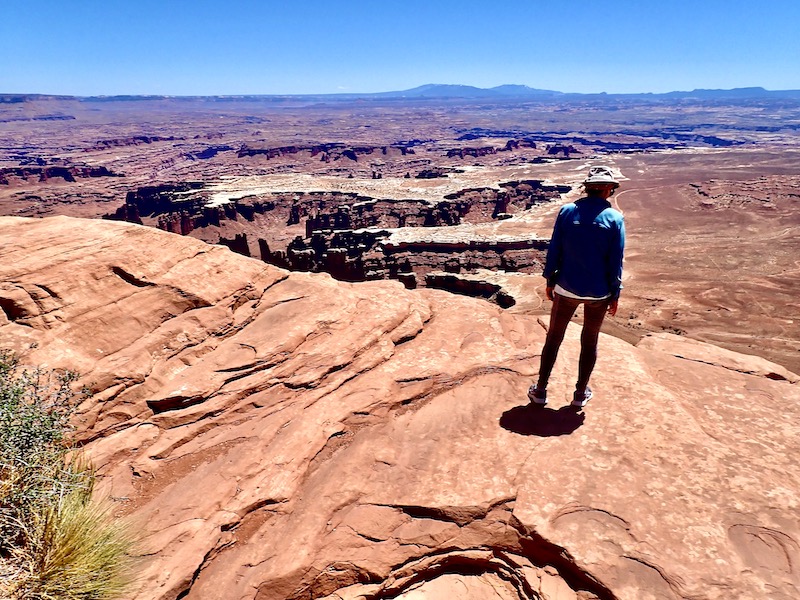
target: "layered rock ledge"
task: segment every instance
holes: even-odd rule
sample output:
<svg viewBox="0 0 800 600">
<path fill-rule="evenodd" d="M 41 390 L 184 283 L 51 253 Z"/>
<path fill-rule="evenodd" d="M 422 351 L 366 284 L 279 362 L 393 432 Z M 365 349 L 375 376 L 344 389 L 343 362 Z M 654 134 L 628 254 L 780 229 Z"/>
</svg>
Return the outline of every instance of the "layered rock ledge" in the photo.
<svg viewBox="0 0 800 600">
<path fill-rule="evenodd" d="M 513 239 L 476 237 L 461 229 L 454 235 L 442 234 L 447 228 L 505 220 L 534 206 L 551 202 L 570 190 L 570 186 L 545 184 L 537 180 L 516 180 L 499 183 L 496 187 L 465 188 L 434 201 L 422 198 L 375 198 L 352 192 L 329 191 L 295 192 L 256 192 L 235 197 L 211 193 L 202 181 L 143 187 L 127 194 L 126 203 L 107 218 L 154 226 L 173 233 L 192 236 L 214 244 L 222 244 L 243 255 L 260 257 L 264 262 L 286 269 L 329 273 L 338 279 L 350 282 L 383 279 L 398 279 L 411 288 L 426 285 L 430 271 L 441 270 L 452 272 L 473 271 L 480 268 L 517 272 L 540 272 L 548 242 L 530 234 Z"/>
<path fill-rule="evenodd" d="M 16 349 L 29 364 L 78 369 L 93 395 L 80 406 L 77 432 L 103 479 L 99 489 L 146 533 L 135 599 L 345 599 L 493 598 L 514 599 L 796 598 L 800 590 L 797 456 L 800 389 L 788 379 L 775 380 L 763 363 L 746 369 L 746 357 L 700 361 L 703 347 L 693 347 L 691 360 L 602 335 L 592 403 L 580 414 L 567 408 L 577 355 L 577 331 L 570 329 L 550 387 L 551 408 L 528 408 L 525 392 L 535 375 L 545 330 L 535 318 L 509 314 L 486 302 L 430 289 L 410 291 L 397 282 L 342 283 L 324 274 L 290 273 L 203 242 L 132 224 L 55 217 L 43 219 L 0 218 L 0 347 Z"/>
</svg>

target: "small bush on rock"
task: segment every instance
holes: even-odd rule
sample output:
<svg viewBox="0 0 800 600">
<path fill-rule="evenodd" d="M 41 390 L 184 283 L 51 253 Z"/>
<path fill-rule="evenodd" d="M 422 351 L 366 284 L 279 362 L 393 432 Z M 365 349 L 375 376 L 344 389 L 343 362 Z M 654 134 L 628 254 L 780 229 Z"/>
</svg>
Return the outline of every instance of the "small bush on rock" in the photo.
<svg viewBox="0 0 800 600">
<path fill-rule="evenodd" d="M 57 374 L 40 370 L 31 371 L 20 369 L 16 359 L 9 353 L 0 352 L 0 558 L 4 563 L 0 573 L 0 585 L 12 598 L 31 600 L 99 600 L 115 598 L 123 593 L 129 582 L 130 552 L 134 542 L 131 532 L 121 523 L 112 518 L 109 506 L 91 501 L 94 477 L 91 466 L 80 457 L 70 439 L 70 418 L 76 405 L 71 387 L 76 378 L 74 373 Z"/>
</svg>

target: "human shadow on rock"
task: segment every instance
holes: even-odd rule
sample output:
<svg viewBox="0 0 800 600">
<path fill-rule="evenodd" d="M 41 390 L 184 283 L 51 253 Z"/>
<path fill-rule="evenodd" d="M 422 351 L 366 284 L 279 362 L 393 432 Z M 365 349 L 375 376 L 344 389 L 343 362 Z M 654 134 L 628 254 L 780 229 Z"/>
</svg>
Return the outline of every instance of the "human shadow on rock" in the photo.
<svg viewBox="0 0 800 600">
<path fill-rule="evenodd" d="M 509 431 L 522 435 L 533 435 L 543 437 L 566 435 L 571 434 L 584 423 L 585 415 L 581 410 L 568 406 L 555 410 L 545 407 L 530 405 L 517 406 L 503 413 L 499 421 L 501 427 Z"/>
</svg>

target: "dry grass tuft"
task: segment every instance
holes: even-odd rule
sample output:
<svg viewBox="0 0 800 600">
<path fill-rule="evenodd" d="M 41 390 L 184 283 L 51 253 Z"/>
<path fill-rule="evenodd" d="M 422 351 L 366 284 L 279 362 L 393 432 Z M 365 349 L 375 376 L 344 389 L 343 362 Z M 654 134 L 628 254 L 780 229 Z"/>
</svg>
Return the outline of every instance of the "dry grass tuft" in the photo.
<svg viewBox="0 0 800 600">
<path fill-rule="evenodd" d="M 58 504 L 49 508 L 35 519 L 28 537 L 28 546 L 24 551 L 26 572 L 15 585 L 14 593 L 19 599 L 42 600 L 96 600 L 116 598 L 125 592 L 132 580 L 131 550 L 135 542 L 133 532 L 122 522 L 113 518 L 110 504 L 93 502 L 85 492 L 73 491 L 61 499 Z"/>
</svg>

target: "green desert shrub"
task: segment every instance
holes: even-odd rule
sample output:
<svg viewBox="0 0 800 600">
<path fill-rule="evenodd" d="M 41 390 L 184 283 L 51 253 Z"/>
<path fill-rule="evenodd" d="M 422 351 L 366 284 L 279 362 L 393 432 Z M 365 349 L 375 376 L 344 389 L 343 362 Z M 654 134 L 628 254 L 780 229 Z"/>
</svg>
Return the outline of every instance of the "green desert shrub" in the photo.
<svg viewBox="0 0 800 600">
<path fill-rule="evenodd" d="M 131 531 L 121 522 L 113 518 L 110 505 L 91 501 L 94 473 L 89 464 L 82 459 L 71 441 L 70 419 L 76 404 L 71 387 L 76 378 L 75 374 L 21 369 L 12 355 L 0 352 L 0 558 L 14 567 L 14 575 L 5 582 L 6 593 L 19 600 L 98 600 L 118 597 L 129 583 L 130 554 L 134 541 Z"/>
<path fill-rule="evenodd" d="M 74 374 L 69 373 L 58 375 L 37 370 L 31 371 L 19 369 L 15 358 L 6 352 L 0 355 L 0 551 L 6 552 L 24 542 L 27 516 L 39 513 L 46 507 L 50 506 L 71 489 L 89 484 L 92 478 L 83 475 L 76 462 L 66 460 L 72 449 L 68 441 L 69 421 L 74 405 L 70 384 L 75 380 Z"/>
</svg>

